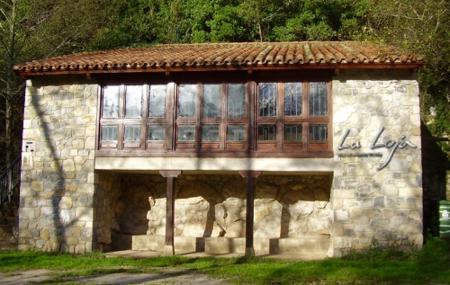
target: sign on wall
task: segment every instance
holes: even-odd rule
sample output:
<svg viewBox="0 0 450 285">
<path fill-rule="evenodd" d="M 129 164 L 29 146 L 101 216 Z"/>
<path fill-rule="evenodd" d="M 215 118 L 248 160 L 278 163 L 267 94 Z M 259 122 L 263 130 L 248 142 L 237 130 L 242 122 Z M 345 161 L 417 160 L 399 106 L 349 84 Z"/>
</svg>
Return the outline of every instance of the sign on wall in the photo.
<svg viewBox="0 0 450 285">
<path fill-rule="evenodd" d="M 340 141 L 338 148 L 339 151 L 346 150 L 355 151 L 352 153 L 341 153 L 337 155 L 340 157 L 381 157 L 380 163 L 377 169 L 378 171 L 384 169 L 392 160 L 397 151 L 410 147 L 411 148 L 417 148 L 417 146 L 413 143 L 405 136 L 401 136 L 398 140 L 394 140 L 389 138 L 382 140 L 382 135 L 386 129 L 383 126 L 376 134 L 373 139 L 369 147 L 371 150 L 382 149 L 387 149 L 387 155 L 383 158 L 383 154 L 378 152 L 364 153 L 358 152 L 359 149 L 361 149 L 362 145 L 360 140 L 356 140 L 351 143 L 347 142 L 347 140 L 351 133 L 351 129 L 346 129 L 343 136 Z"/>
</svg>

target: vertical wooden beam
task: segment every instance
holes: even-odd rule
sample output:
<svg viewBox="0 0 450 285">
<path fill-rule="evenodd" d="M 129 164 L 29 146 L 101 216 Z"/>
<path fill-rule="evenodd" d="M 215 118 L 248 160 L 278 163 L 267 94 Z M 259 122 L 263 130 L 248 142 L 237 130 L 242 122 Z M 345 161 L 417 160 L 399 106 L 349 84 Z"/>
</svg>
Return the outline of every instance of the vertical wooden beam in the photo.
<svg viewBox="0 0 450 285">
<path fill-rule="evenodd" d="M 246 197 L 246 238 L 245 255 L 248 257 L 255 255 L 253 238 L 254 234 L 254 203 L 255 183 L 255 179 L 262 173 L 255 171 L 241 171 L 240 174 L 242 177 L 246 178 L 247 182 Z"/>
<path fill-rule="evenodd" d="M 175 178 L 181 174 L 181 171 L 160 171 L 161 176 L 166 177 L 166 223 L 165 236 L 164 253 L 167 255 L 175 255 L 174 238 L 174 219 L 175 215 L 174 211 L 175 201 Z"/>
</svg>

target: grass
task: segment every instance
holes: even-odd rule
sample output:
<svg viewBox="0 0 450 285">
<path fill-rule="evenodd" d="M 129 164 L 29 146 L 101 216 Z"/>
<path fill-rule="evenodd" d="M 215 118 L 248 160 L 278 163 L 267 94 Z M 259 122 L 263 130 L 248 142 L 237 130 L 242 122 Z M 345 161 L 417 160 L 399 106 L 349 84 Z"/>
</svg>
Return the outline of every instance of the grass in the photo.
<svg viewBox="0 0 450 285">
<path fill-rule="evenodd" d="M 319 261 L 284 261 L 261 258 L 189 258 L 177 256 L 173 257 L 163 257 L 144 259 L 106 258 L 102 253 L 95 253 L 87 255 L 56 254 L 37 252 L 0 252 L 0 272 L 20 271 L 34 269 L 48 269 L 56 271 L 58 281 L 68 277 L 85 276 L 117 272 L 152 272 L 171 267 L 181 270 L 185 269 L 205 273 L 218 278 L 226 279 L 233 283 L 242 284 L 450 284 L 450 244 L 433 238 L 428 242 L 422 250 L 409 253 L 381 250 L 371 250 L 364 253 L 353 254 L 341 259 L 336 258 Z"/>
</svg>

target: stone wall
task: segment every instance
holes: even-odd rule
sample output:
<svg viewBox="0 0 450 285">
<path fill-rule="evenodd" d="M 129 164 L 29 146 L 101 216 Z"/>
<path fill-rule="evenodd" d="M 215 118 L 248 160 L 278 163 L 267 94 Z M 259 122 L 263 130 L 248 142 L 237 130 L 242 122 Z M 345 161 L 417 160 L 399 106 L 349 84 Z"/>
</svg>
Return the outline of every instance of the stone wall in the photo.
<svg viewBox="0 0 450 285">
<path fill-rule="evenodd" d="M 23 140 L 35 142 L 35 151 L 22 153 L 22 168 L 19 219 L 19 249 L 58 250 L 74 252 L 83 252 L 92 250 L 94 175 L 94 169 L 96 117 L 98 86 L 84 81 L 76 83 L 78 79 L 71 78 L 65 82 L 57 79 L 45 82 L 34 80 L 27 80 L 25 104 Z"/>
<path fill-rule="evenodd" d="M 93 249 L 101 251 L 110 251 L 113 247 L 113 232 L 121 230 L 118 224 L 115 213 L 116 205 L 120 195 L 120 176 L 111 172 L 99 172 L 95 174 L 94 214 L 93 227 L 94 230 L 93 235 Z"/>
<path fill-rule="evenodd" d="M 419 102 L 417 81 L 412 73 L 393 71 L 369 71 L 359 72 L 341 71 L 333 81 L 333 131 L 334 168 L 332 176 L 307 173 L 303 175 L 263 175 L 257 179 L 255 206 L 255 238 L 298 238 L 310 235 L 329 236 L 332 241 L 330 255 L 338 256 L 354 249 L 364 249 L 374 246 L 422 246 L 422 182 Z M 75 78 L 42 82 L 35 80 L 27 82 L 25 104 L 24 141 L 35 142 L 35 152 L 23 152 L 21 196 L 19 215 L 19 249 L 56 250 L 83 252 L 98 249 L 106 250 L 123 246 L 132 235 L 165 235 L 165 180 L 159 175 L 110 172 L 94 172 L 96 117 L 98 85 Z M 175 218 L 175 236 L 237 238 L 245 236 L 245 180 L 235 173 L 226 175 L 182 174 L 176 181 L 177 196 Z M 384 163 L 391 152 L 392 156 L 388 163 Z M 312 160 L 301 160 L 304 165 Z M 375 140 L 378 148 L 372 149 Z M 298 162 L 291 167 L 300 167 Z"/>
<path fill-rule="evenodd" d="M 306 235 L 330 235 L 331 221 L 331 208 L 329 203 L 331 176 L 326 175 L 288 176 L 267 176 L 263 175 L 257 179 L 255 198 L 255 224 L 254 233 L 255 237 L 268 238 L 275 238 L 300 237 Z M 175 224 L 175 235 L 187 237 L 245 237 L 245 217 L 246 213 L 245 200 L 246 181 L 238 175 L 186 175 L 182 174 L 176 181 Z M 123 220 L 128 222 L 128 232 L 140 231 L 144 225 L 146 229 L 147 235 L 165 235 L 165 181 L 160 175 L 128 175 L 123 177 L 122 190 L 129 197 L 125 201 L 127 208 L 135 214 L 132 218 L 126 209 L 117 217 L 118 221 Z M 145 218 L 149 220 L 143 224 L 141 219 Z M 147 205 L 143 205 L 142 201 L 146 201 Z"/>
<path fill-rule="evenodd" d="M 368 248 L 375 246 L 422 246 L 422 185 L 419 99 L 417 82 L 413 74 L 405 72 L 373 71 L 364 72 L 342 72 L 333 81 L 333 135 L 335 166 L 331 198 L 334 217 L 332 231 L 333 255 L 339 255 L 349 250 Z M 396 146 L 395 142 L 401 141 L 403 135 L 412 144 L 400 145 L 396 150 L 389 164 L 382 169 L 378 169 Z M 376 144 L 387 143 L 390 149 L 384 148 L 370 149 L 371 144 L 383 127 L 384 131 Z M 351 148 L 339 150 L 338 148 L 347 129 L 351 131 L 343 146 Z M 373 154 L 377 153 L 383 157 L 355 157 L 354 155 Z"/>
</svg>

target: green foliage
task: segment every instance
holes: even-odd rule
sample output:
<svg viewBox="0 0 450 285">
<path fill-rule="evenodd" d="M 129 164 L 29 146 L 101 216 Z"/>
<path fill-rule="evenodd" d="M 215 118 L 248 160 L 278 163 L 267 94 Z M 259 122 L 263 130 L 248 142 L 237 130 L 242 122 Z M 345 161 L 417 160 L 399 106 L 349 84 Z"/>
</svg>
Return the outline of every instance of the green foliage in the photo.
<svg viewBox="0 0 450 285">
<path fill-rule="evenodd" d="M 422 250 L 407 253 L 390 250 L 373 249 L 367 252 L 355 254 L 341 259 L 336 258 L 317 261 L 285 261 L 268 258 L 189 258 L 177 256 L 173 257 L 159 257 L 143 259 L 107 258 L 98 253 L 77 256 L 66 254 L 56 254 L 33 252 L 6 252 L 0 253 L 0 271 L 6 272 L 41 268 L 45 269 L 58 270 L 59 275 L 56 280 L 71 277 L 118 272 L 152 272 L 164 267 L 172 267 L 188 269 L 205 273 L 240 284 L 376 284 L 422 284 L 427 283 L 450 284 L 450 244 L 438 239 L 430 239 Z"/>
<path fill-rule="evenodd" d="M 369 37 L 373 37 L 377 40 L 381 40 L 393 45 L 402 47 L 423 56 L 425 63 L 424 67 L 420 69 L 419 76 L 422 104 L 422 117 L 434 136 L 450 137 L 450 64 L 450 4 L 448 0 L 412 0 L 408 1 L 400 0 L 372 0 L 371 9 L 368 14 L 368 22 L 370 26 L 370 33 Z M 450 145 L 447 144 L 446 149 L 450 155 Z"/>
</svg>

